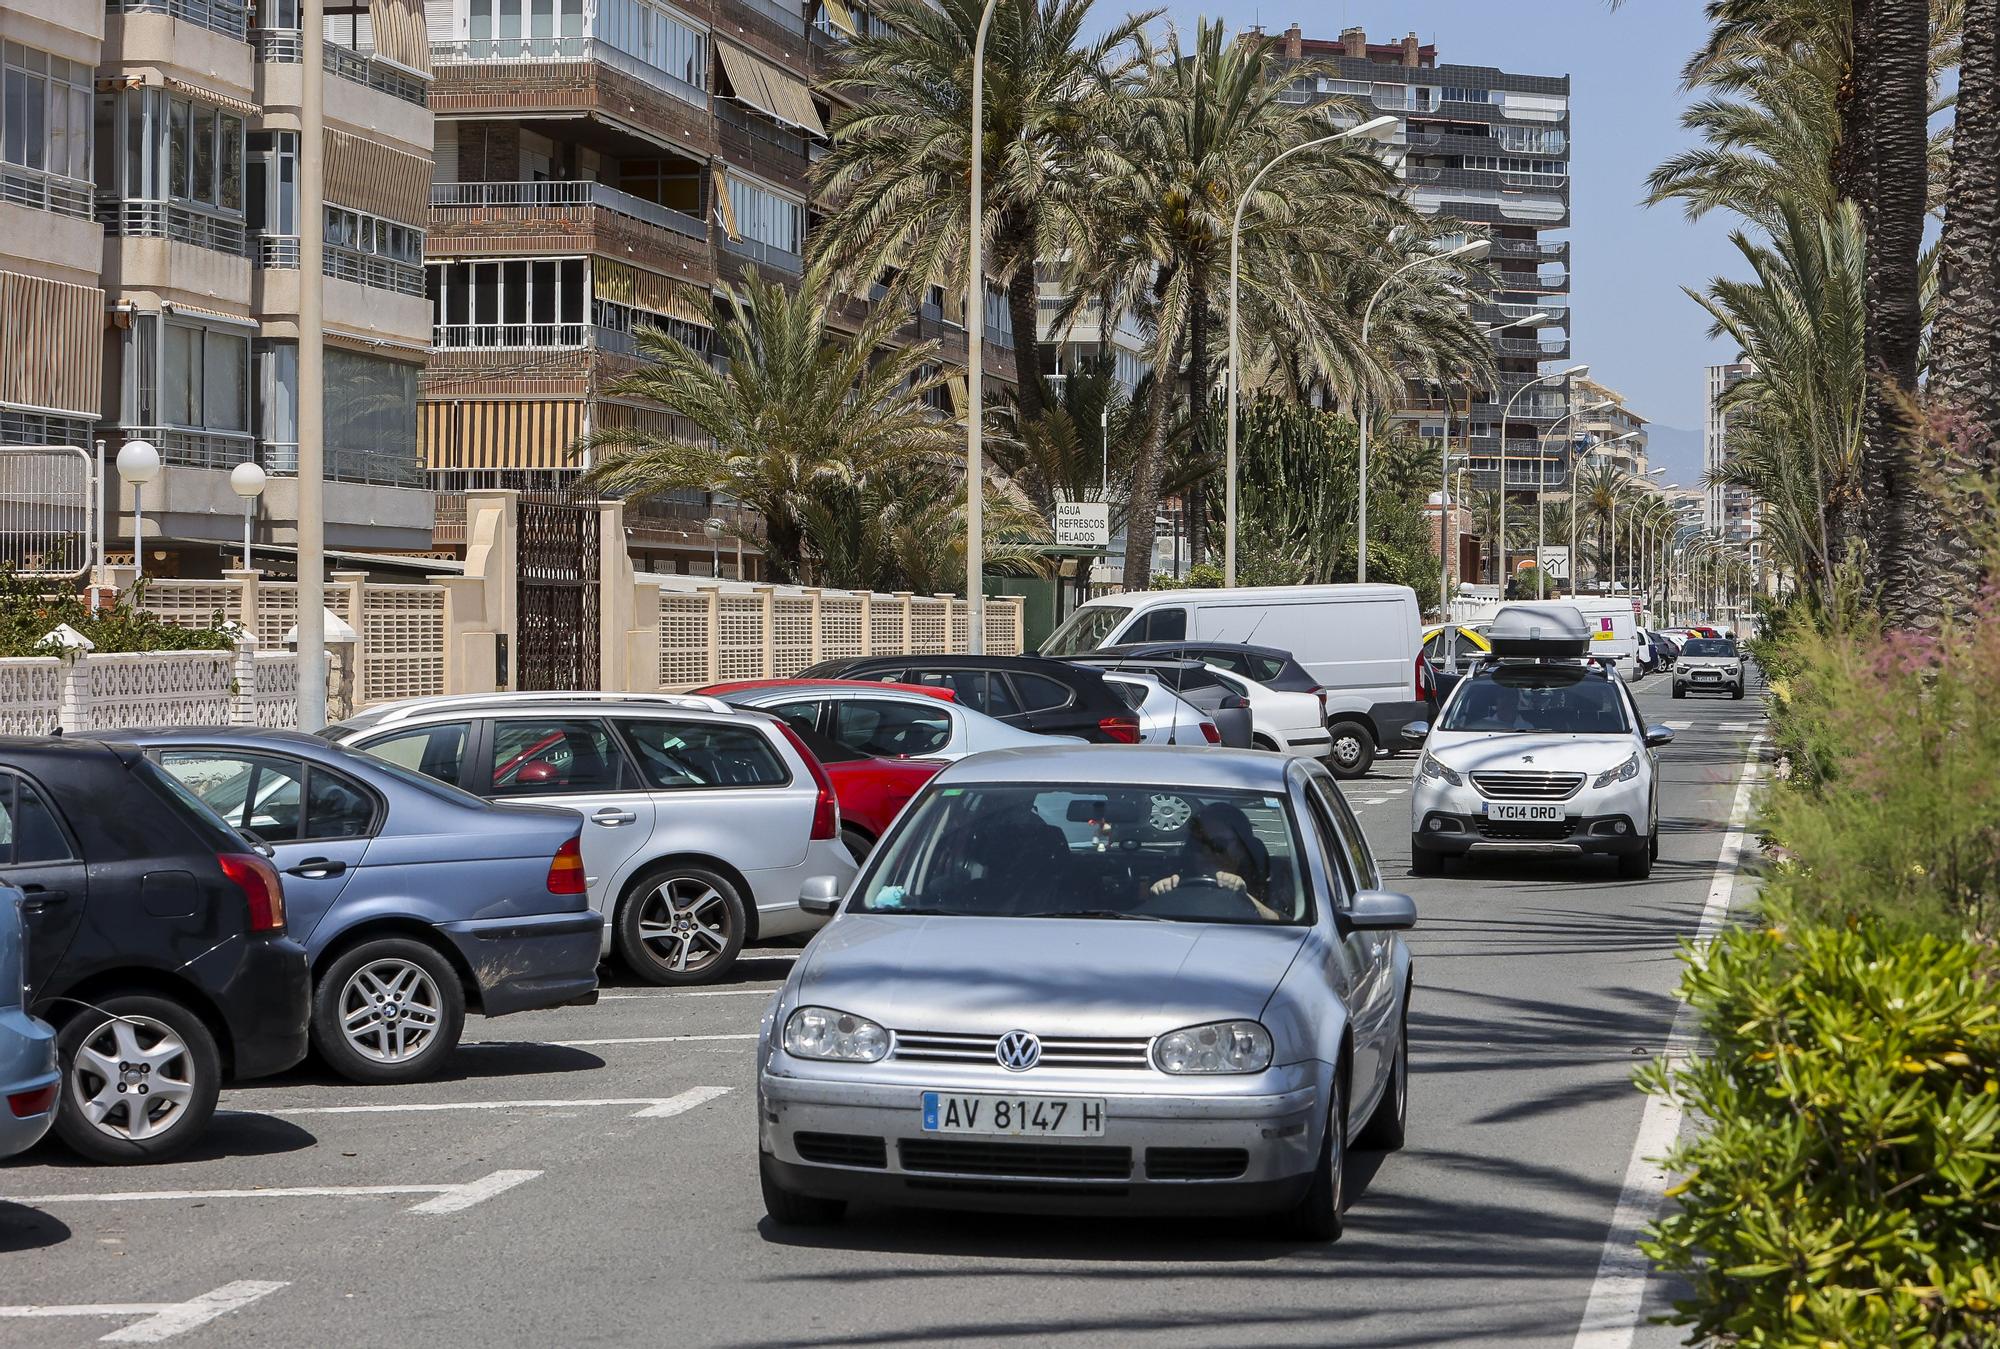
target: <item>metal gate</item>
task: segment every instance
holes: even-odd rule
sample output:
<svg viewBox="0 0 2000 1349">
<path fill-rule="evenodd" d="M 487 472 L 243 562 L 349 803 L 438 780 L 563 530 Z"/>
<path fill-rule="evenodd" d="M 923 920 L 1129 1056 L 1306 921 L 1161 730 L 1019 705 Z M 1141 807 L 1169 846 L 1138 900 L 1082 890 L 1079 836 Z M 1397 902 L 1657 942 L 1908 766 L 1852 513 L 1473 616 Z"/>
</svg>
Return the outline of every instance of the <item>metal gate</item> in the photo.
<svg viewBox="0 0 2000 1349">
<path fill-rule="evenodd" d="M 518 499 L 519 540 L 518 643 L 514 688 L 525 691 L 597 690 L 600 686 L 599 608 L 599 516 L 595 495 L 584 490 L 523 490 Z"/>
<path fill-rule="evenodd" d="M 81 577 L 92 562 L 93 475 L 88 455 L 80 448 L 53 446 L 0 447 L 0 565 L 19 575 L 43 577 Z"/>
</svg>

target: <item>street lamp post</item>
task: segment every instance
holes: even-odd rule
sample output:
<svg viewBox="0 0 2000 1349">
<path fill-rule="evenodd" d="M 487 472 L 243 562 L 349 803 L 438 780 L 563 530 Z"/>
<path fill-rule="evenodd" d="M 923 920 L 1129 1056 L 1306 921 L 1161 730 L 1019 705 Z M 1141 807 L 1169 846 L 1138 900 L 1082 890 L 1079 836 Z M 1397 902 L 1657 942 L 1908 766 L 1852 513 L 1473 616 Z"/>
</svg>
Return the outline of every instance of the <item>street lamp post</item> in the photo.
<svg viewBox="0 0 2000 1349">
<path fill-rule="evenodd" d="M 253 460 L 247 460 L 233 467 L 229 479 L 231 489 L 242 499 L 244 514 L 244 529 L 241 567 L 246 573 L 252 567 L 253 529 L 256 502 L 265 488 L 267 480 L 266 472 Z"/>
<path fill-rule="evenodd" d="M 703 532 L 711 544 L 711 577 L 719 580 L 719 542 L 725 531 L 725 522 L 718 517 L 710 517 L 703 523 Z"/>
<path fill-rule="evenodd" d="M 1545 546 L 1545 492 L 1546 455 L 1538 452 L 1536 481 L 1537 527 L 1536 571 L 1538 586 L 1537 599 L 1546 598 L 1545 581 L 1542 557 Z M 1614 405 L 1613 400 L 1606 399 L 1580 407 L 1573 407 L 1553 424 L 1544 440 L 1553 439 L 1557 427 L 1581 414 L 1600 410 Z M 1572 577 L 1572 594 L 1574 590 L 1575 561 L 1573 545 L 1567 567 Z M 1572 483 L 1570 492 L 1572 517 L 1574 517 L 1574 492 Z M 1565 466 L 1568 471 L 1570 455 L 1565 455 Z"/>
<path fill-rule="evenodd" d="M 967 298 L 967 512 L 966 517 L 967 651 L 979 655 L 984 650 L 983 557 L 983 346 L 985 306 L 983 266 L 983 133 L 984 115 L 983 70 L 987 37 L 998 0 L 986 0 L 976 30 L 972 56 L 969 147 L 970 165 Z"/>
<path fill-rule="evenodd" d="M 1239 198 L 1233 217 L 1230 245 L 1228 337 L 1225 378 L 1226 394 L 1225 463 L 1226 484 L 1224 586 L 1235 586 L 1237 547 L 1237 417 L 1238 395 L 1240 235 L 1243 216 L 1251 196 L 1264 176 L 1282 160 L 1301 152 L 1355 136 L 1385 142 L 1401 124 L 1398 118 L 1387 115 L 1367 120 L 1354 127 L 1292 146 L 1276 155 L 1257 171 Z"/>
<path fill-rule="evenodd" d="M 1498 547 L 1500 564 L 1499 575 L 1502 597 L 1505 598 L 1508 552 L 1506 525 L 1508 442 L 1508 427 L 1512 409 L 1522 394 L 1537 385 L 1560 379 L 1579 378 L 1587 374 L 1590 368 L 1588 364 L 1580 364 L 1558 372 L 1540 376 L 1523 384 L 1508 401 L 1504 408 L 1500 427 L 1499 510 L 1499 524 Z"/>
<path fill-rule="evenodd" d="M 143 536 L 143 487 L 158 478 L 162 470 L 160 457 L 152 444 L 142 439 L 126 441 L 118 452 L 116 463 L 120 479 L 132 484 L 134 498 L 133 537 L 134 581 L 138 581 L 143 575 L 144 541 Z"/>
<path fill-rule="evenodd" d="M 1580 459 L 1571 465 L 1571 483 L 1570 496 L 1571 508 L 1570 565 L 1572 573 L 1572 594 L 1576 594 L 1580 578 L 1580 568 L 1578 562 L 1578 523 L 1579 511 L 1575 478 L 1578 469 L 1595 457 L 1598 451 L 1621 442 L 1635 438 L 1641 433 L 1633 431 L 1593 444 Z"/>
</svg>

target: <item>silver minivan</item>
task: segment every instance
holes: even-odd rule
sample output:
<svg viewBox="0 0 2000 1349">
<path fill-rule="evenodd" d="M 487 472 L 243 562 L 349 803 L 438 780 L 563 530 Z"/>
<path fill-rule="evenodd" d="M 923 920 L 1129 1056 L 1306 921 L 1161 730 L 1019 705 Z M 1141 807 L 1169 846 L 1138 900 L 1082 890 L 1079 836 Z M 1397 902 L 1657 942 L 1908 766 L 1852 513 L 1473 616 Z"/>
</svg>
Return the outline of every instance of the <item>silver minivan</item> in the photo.
<svg viewBox="0 0 2000 1349">
<path fill-rule="evenodd" d="M 639 978 L 662 985 L 712 982 L 727 973 L 745 944 L 815 929 L 823 920 L 799 908 L 800 886 L 812 876 L 852 877 L 855 864 L 841 840 L 838 805 L 825 770 L 791 730 L 775 717 L 691 695 L 536 693 L 472 695 L 412 700 L 373 707 L 323 733 L 328 737 L 492 800 L 569 807 L 584 816 L 582 851 L 592 906 L 608 917 L 605 942 Z"/>
</svg>

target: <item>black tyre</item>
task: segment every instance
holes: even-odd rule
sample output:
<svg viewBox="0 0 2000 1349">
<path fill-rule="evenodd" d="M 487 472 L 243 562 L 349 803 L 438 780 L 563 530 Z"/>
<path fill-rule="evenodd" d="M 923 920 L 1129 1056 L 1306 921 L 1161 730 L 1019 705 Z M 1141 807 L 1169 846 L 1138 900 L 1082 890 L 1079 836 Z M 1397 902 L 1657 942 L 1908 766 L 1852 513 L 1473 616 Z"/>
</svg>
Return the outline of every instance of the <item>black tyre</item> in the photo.
<svg viewBox="0 0 2000 1349">
<path fill-rule="evenodd" d="M 1355 1138 L 1354 1146 L 1379 1152 L 1400 1150 L 1406 1142 L 1408 1102 L 1408 1006 L 1407 994 L 1399 1019 L 1398 1036 L 1388 1087 L 1369 1119 Z"/>
<path fill-rule="evenodd" d="M 314 987 L 310 1028 L 312 1043 L 329 1069 L 350 1081 L 372 1084 L 412 1083 L 430 1079 L 439 1072 L 460 1041 L 465 1017 L 465 991 L 457 971 L 438 950 L 414 938 L 396 937 L 366 940 L 339 956 L 324 972 Z"/>
<path fill-rule="evenodd" d="M 857 865 L 865 860 L 874 847 L 874 840 L 866 833 L 850 826 L 843 826 L 841 833 L 842 842 L 846 846 Z"/>
<path fill-rule="evenodd" d="M 1675 699 L 1682 699 L 1685 695 L 1685 691 L 1684 686 L 1676 683 L 1673 687 L 1671 696 Z"/>
<path fill-rule="evenodd" d="M 803 1227 L 827 1226 L 837 1223 L 845 1216 L 847 1201 L 826 1199 L 805 1195 L 786 1189 L 774 1178 L 769 1157 L 760 1154 L 760 1185 L 766 1210 L 772 1220 L 782 1226 Z"/>
<path fill-rule="evenodd" d="M 71 1149 L 89 1160 L 117 1164 L 162 1162 L 184 1152 L 205 1132 L 214 1112 L 221 1083 L 221 1057 L 210 1029 L 194 1012 L 174 1000 L 149 994 L 129 994 L 98 998 L 62 1027 L 56 1039 L 62 1079 L 54 1131 Z"/>
<path fill-rule="evenodd" d="M 1346 1107 L 1341 1073 L 1337 1070 L 1332 1082 L 1328 1119 L 1318 1162 L 1305 1193 L 1287 1216 L 1286 1226 L 1295 1237 L 1311 1242 L 1330 1243 L 1338 1240 L 1342 1232 L 1342 1204 L 1344 1197 L 1344 1164 L 1347 1147 Z"/>
<path fill-rule="evenodd" d="M 1366 725 L 1357 721 L 1344 720 L 1329 724 L 1332 742 L 1326 762 L 1328 768 L 1337 779 L 1350 780 L 1362 778 L 1372 766 L 1376 755 L 1376 744 L 1373 734 Z"/>
<path fill-rule="evenodd" d="M 1660 845 L 1658 824 L 1656 819 L 1648 836 L 1648 856 L 1650 861 L 1657 862 L 1660 854 Z"/>
<path fill-rule="evenodd" d="M 1440 854 L 1426 850 L 1421 845 L 1420 836 L 1412 835 L 1410 871 L 1412 875 L 1422 877 L 1436 876 L 1442 874 L 1444 867 L 1444 858 Z"/>
<path fill-rule="evenodd" d="M 1731 696 L 1733 700 L 1741 700 L 1745 695 L 1745 689 L 1743 684 L 1739 683 L 1732 689 Z"/>
<path fill-rule="evenodd" d="M 1643 880 L 1649 878 L 1652 868 L 1653 858 L 1649 847 L 1630 854 L 1621 855 L 1618 859 L 1618 875 L 1623 879 Z"/>
<path fill-rule="evenodd" d="M 672 864 L 651 870 L 633 884 L 617 911 L 616 944 L 621 958 L 637 977 L 661 987 L 714 982 L 733 967 L 747 935 L 745 904 L 732 883 L 717 872 L 691 864 Z"/>
</svg>

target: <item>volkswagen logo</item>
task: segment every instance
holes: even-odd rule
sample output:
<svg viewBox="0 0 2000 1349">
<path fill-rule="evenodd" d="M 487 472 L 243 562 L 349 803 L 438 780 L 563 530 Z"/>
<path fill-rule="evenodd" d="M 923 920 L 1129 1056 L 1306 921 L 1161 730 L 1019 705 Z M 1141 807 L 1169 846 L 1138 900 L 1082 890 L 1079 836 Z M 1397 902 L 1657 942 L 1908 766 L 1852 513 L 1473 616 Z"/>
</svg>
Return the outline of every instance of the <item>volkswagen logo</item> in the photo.
<svg viewBox="0 0 2000 1349">
<path fill-rule="evenodd" d="M 1039 1061 L 1041 1050 L 1041 1043 L 1035 1035 L 1025 1031 L 1017 1030 L 1006 1033 L 998 1041 L 996 1047 L 996 1058 L 1001 1066 L 1011 1071 L 1026 1071 L 1034 1068 Z"/>
</svg>

